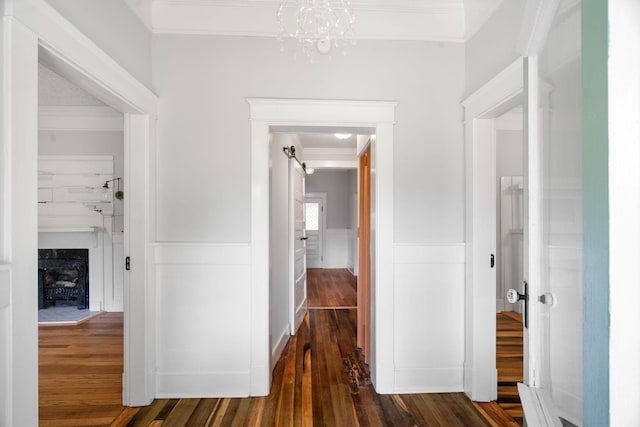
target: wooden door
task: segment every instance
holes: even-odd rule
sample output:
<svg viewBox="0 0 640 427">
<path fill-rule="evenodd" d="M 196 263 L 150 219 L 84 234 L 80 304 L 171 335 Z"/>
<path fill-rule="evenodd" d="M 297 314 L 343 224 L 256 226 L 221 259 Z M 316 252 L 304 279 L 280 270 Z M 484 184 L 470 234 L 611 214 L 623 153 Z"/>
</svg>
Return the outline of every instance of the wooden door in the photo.
<svg viewBox="0 0 640 427">
<path fill-rule="evenodd" d="M 357 326 L 357 344 L 362 350 L 364 354 L 366 363 L 370 362 L 370 336 L 371 302 L 370 277 L 371 273 L 370 246 L 371 242 L 370 238 L 371 194 L 370 196 L 371 184 L 371 151 L 370 146 L 360 158 L 359 177 L 359 248 L 358 271 L 358 291 Z"/>
<path fill-rule="evenodd" d="M 304 205 L 305 193 L 305 173 L 301 166 L 295 161 L 290 160 L 290 177 L 289 181 L 290 195 L 290 239 L 289 243 L 290 269 L 290 319 L 291 335 L 295 334 L 307 311 L 307 289 L 306 256 L 305 213 Z"/>
</svg>

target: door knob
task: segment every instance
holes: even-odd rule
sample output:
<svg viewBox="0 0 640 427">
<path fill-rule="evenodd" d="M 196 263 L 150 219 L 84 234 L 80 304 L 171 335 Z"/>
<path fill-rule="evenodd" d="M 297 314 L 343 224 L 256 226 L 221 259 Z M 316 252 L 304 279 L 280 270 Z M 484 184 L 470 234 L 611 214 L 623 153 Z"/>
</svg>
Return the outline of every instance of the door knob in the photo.
<svg viewBox="0 0 640 427">
<path fill-rule="evenodd" d="M 525 294 L 521 294 L 514 289 L 509 289 L 507 292 L 507 298 L 508 302 L 512 304 L 516 303 L 521 300 L 525 300 L 527 299 L 527 295 Z"/>
<path fill-rule="evenodd" d="M 303 241 L 308 239 L 308 237 L 300 237 L 300 240 L 304 240 Z"/>
<path fill-rule="evenodd" d="M 552 306 L 554 306 L 555 302 L 555 299 L 552 293 L 546 293 L 539 296 L 538 299 L 539 302 L 545 305 Z"/>
<path fill-rule="evenodd" d="M 519 301 L 524 301 L 524 324 L 525 328 L 528 328 L 528 316 L 529 300 L 528 285 L 527 280 L 523 282 L 524 293 L 520 294 L 517 290 L 513 289 L 509 289 L 506 296 L 509 303 L 513 304 Z"/>
</svg>

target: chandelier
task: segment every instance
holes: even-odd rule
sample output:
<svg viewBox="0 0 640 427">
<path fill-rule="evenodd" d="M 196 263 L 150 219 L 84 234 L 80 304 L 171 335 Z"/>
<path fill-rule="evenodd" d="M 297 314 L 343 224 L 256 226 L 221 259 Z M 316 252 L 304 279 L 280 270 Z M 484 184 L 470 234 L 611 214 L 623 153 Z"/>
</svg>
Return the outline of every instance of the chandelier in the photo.
<svg viewBox="0 0 640 427">
<path fill-rule="evenodd" d="M 332 46 L 336 48 L 342 48 L 345 54 L 348 44 L 355 44 L 354 33 L 355 17 L 349 0 L 282 0 L 277 11 L 277 20 L 280 30 L 278 37 L 281 43 L 281 50 L 285 38 L 294 38 L 300 43 L 302 50 L 307 56 L 311 57 L 316 49 L 319 53 L 326 54 L 331 50 Z"/>
</svg>

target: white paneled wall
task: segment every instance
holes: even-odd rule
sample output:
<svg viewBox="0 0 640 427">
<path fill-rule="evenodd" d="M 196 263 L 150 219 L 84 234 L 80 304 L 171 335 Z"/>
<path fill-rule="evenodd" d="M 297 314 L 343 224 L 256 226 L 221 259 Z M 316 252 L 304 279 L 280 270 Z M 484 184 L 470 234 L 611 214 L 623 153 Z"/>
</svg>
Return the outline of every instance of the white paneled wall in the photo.
<svg viewBox="0 0 640 427">
<path fill-rule="evenodd" d="M 40 155 L 38 165 L 38 248 L 43 249 L 89 249 L 89 305 L 90 310 L 123 311 L 123 266 L 124 248 L 122 232 L 115 237 L 113 231 L 113 190 L 115 182 L 111 182 L 108 189 L 103 188 L 104 183 L 114 178 L 114 159 L 112 155 Z M 114 271 L 114 262 L 119 269 Z"/>
<path fill-rule="evenodd" d="M 251 314 L 249 310 L 250 292 L 250 245 L 242 244 L 157 243 L 155 249 L 157 288 L 157 397 L 246 397 L 250 388 L 250 328 Z"/>
<path fill-rule="evenodd" d="M 463 391 L 464 329 L 465 244 L 431 245 L 409 244 L 394 244 L 394 331 L 395 393 L 458 392 Z"/>
</svg>

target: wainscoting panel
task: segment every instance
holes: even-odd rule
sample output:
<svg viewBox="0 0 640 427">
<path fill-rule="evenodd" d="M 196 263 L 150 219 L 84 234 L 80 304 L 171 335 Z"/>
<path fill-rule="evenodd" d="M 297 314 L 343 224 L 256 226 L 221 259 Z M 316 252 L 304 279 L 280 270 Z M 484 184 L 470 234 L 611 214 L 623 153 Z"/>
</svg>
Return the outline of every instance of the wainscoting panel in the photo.
<svg viewBox="0 0 640 427">
<path fill-rule="evenodd" d="M 582 312 L 581 247 L 571 247 L 547 246 L 549 283 L 551 292 L 554 297 L 554 306 L 550 311 L 550 366 L 552 378 L 552 390 L 554 402 L 560 415 L 572 422 L 579 424 L 582 417 Z"/>
<path fill-rule="evenodd" d="M 250 390 L 250 341 L 251 313 L 249 309 L 251 276 L 249 245 L 235 244 L 160 244 L 155 246 L 157 287 L 157 397 L 202 397 L 247 396 Z"/>
<path fill-rule="evenodd" d="M 463 390 L 465 248 L 464 244 L 435 245 L 395 244 L 394 249 L 394 341 L 395 392 L 402 393 L 437 392 L 457 392 Z"/>
</svg>

